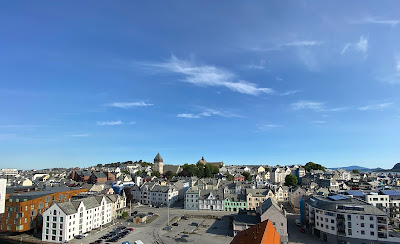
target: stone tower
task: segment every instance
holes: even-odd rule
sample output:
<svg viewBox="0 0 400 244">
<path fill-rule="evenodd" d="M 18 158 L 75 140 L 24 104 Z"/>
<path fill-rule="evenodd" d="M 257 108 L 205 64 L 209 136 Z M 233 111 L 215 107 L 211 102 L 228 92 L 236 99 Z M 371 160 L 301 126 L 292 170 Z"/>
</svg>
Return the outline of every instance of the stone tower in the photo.
<svg viewBox="0 0 400 244">
<path fill-rule="evenodd" d="M 163 159 L 159 153 L 158 153 L 154 159 L 154 162 L 153 171 L 157 171 L 161 174 L 163 174 Z"/>
</svg>

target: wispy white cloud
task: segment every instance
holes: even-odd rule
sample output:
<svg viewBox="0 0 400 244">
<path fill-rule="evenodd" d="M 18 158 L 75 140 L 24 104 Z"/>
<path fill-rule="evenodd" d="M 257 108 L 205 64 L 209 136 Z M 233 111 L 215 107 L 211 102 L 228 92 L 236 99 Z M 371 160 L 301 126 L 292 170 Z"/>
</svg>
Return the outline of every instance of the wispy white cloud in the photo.
<svg viewBox="0 0 400 244">
<path fill-rule="evenodd" d="M 320 124 L 318 125 L 325 124 L 326 124 L 326 121 L 322 120 L 315 120 L 310 122 L 314 124 Z"/>
<path fill-rule="evenodd" d="M 301 47 L 314 46 L 321 45 L 322 43 L 322 42 L 311 40 L 298 40 L 296 41 L 285 43 L 280 44 L 279 46 L 284 47 Z"/>
<path fill-rule="evenodd" d="M 389 25 L 393 27 L 395 27 L 400 23 L 400 19 L 385 19 L 373 17 L 367 17 L 365 18 L 360 20 L 352 21 L 353 23 L 360 24 L 376 24 L 385 25 Z"/>
<path fill-rule="evenodd" d="M 261 59 L 259 63 L 258 63 L 247 65 L 248 70 L 249 69 L 262 70 L 266 69 L 266 62 L 263 58 L 262 61 Z"/>
<path fill-rule="evenodd" d="M 150 104 L 143 101 L 139 102 L 115 102 L 105 105 L 108 106 L 122 108 L 127 109 L 135 107 L 142 107 L 153 106 L 153 104 Z"/>
<path fill-rule="evenodd" d="M 88 134 L 71 134 L 73 135 L 69 135 L 67 136 L 74 137 L 87 137 L 90 135 Z"/>
<path fill-rule="evenodd" d="M 178 58 L 173 55 L 168 61 L 161 63 L 157 63 L 151 64 L 153 67 L 157 67 L 174 73 L 181 74 L 185 76 L 184 81 L 191 83 L 198 86 L 205 87 L 225 87 L 233 91 L 241 93 L 250 95 L 269 94 L 273 94 L 274 90 L 271 88 L 263 88 L 259 87 L 255 84 L 247 81 L 241 80 L 235 80 L 235 75 L 229 71 L 212 66 L 206 65 L 200 66 L 184 60 Z"/>
<path fill-rule="evenodd" d="M 282 81 L 283 79 L 281 77 L 277 76 L 274 78 L 278 81 Z"/>
<path fill-rule="evenodd" d="M 294 47 L 292 48 L 310 47 L 322 45 L 323 43 L 319 41 L 313 40 L 297 40 L 290 42 L 286 42 L 278 43 L 272 46 L 268 47 L 266 47 L 254 46 L 250 48 L 246 48 L 252 51 L 262 52 L 275 51 L 282 50 L 284 49 Z"/>
<path fill-rule="evenodd" d="M 130 125 L 135 125 L 137 123 L 134 121 L 132 121 L 127 123 Z"/>
<path fill-rule="evenodd" d="M 363 111 L 372 110 L 383 110 L 383 109 L 388 107 L 394 104 L 392 103 L 380 103 L 382 104 L 377 104 L 369 105 L 361 107 L 359 107 L 359 110 Z"/>
<path fill-rule="evenodd" d="M 180 118 L 195 119 L 203 118 L 205 117 L 218 116 L 230 118 L 238 118 L 242 117 L 238 115 L 227 111 L 222 111 L 214 109 L 205 109 L 203 112 L 199 113 L 181 113 L 176 116 Z"/>
<path fill-rule="evenodd" d="M 116 125 L 121 125 L 124 123 L 120 120 L 116 121 L 97 121 L 97 125 L 101 126 Z"/>
<path fill-rule="evenodd" d="M 299 101 L 291 104 L 292 109 L 297 110 L 310 110 L 318 112 L 335 112 L 344 111 L 348 109 L 348 107 L 342 107 L 330 108 L 325 105 L 325 103 L 312 101 L 302 100 L 304 101 Z"/>
<path fill-rule="evenodd" d="M 297 90 L 291 90 L 289 91 L 284 92 L 278 95 L 282 96 L 285 96 L 295 94 L 301 91 Z"/>
<path fill-rule="evenodd" d="M 346 43 L 341 52 L 342 56 L 343 55 L 347 52 L 351 50 L 357 51 L 362 53 L 365 54 L 367 53 L 368 49 L 368 38 L 363 36 L 360 36 L 360 38 L 358 42 L 354 43 Z"/>
</svg>

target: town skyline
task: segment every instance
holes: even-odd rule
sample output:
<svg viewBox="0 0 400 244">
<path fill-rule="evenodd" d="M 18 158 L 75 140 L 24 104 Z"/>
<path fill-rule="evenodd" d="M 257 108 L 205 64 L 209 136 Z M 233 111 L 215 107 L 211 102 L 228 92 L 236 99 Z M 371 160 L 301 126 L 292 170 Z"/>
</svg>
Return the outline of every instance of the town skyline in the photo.
<svg viewBox="0 0 400 244">
<path fill-rule="evenodd" d="M 97 163 L 107 163 L 140 159 L 151 160 L 158 151 L 172 164 L 194 163 L 202 156 L 211 161 L 223 161 L 229 164 L 304 164 L 311 161 L 329 167 L 356 165 L 371 168 L 390 168 L 400 161 L 400 109 L 399 105 L 400 83 L 400 17 L 397 11 L 399 3 L 394 1 L 387 5 L 369 1 L 362 5 L 346 2 L 346 9 L 339 4 L 308 1 L 297 2 L 214 3 L 212 8 L 205 2 L 182 3 L 178 2 L 153 4 L 124 2 L 118 5 L 104 2 L 94 4 L 88 3 L 58 2 L 52 4 L 25 2 L 23 6 L 13 2 L 3 3 L 0 30 L 4 37 L 0 41 L 0 112 L 0 168 L 36 168 L 87 166 Z"/>
</svg>

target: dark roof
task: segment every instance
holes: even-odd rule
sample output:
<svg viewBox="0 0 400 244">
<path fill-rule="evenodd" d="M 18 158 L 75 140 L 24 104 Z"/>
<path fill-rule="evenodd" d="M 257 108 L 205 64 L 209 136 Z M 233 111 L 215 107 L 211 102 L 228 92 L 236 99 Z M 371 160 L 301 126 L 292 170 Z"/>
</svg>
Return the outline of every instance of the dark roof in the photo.
<svg viewBox="0 0 400 244">
<path fill-rule="evenodd" d="M 107 177 L 104 173 L 98 172 L 94 172 L 93 175 L 97 178 L 106 178 Z"/>
<path fill-rule="evenodd" d="M 260 215 L 258 214 L 253 210 L 254 211 L 248 210 L 244 211 L 241 211 L 239 212 L 234 220 L 235 225 L 236 224 L 241 223 L 249 225 L 253 225 L 259 223 L 261 220 Z"/>
<path fill-rule="evenodd" d="M 154 162 L 163 162 L 163 159 L 159 153 L 158 153 L 154 159 Z"/>
<path fill-rule="evenodd" d="M 351 195 L 357 197 L 364 197 L 365 195 L 362 191 L 358 190 L 348 190 L 345 192 L 349 195 Z"/>
<path fill-rule="evenodd" d="M 353 213 L 369 215 L 386 215 L 386 213 L 376 207 L 375 207 L 357 199 L 351 197 L 344 199 L 332 200 L 328 198 L 313 196 L 306 200 L 306 203 L 316 208 L 331 211 L 347 213 Z"/>
<path fill-rule="evenodd" d="M 394 196 L 400 196 L 400 190 L 381 190 L 381 193 L 385 195 Z"/>
<path fill-rule="evenodd" d="M 34 191 L 21 193 L 13 194 L 9 196 L 9 199 L 19 199 L 21 202 L 24 199 L 30 200 L 35 199 L 48 195 L 60 192 L 64 192 L 74 190 L 81 189 L 79 188 L 59 187 L 54 187 L 47 190 L 39 191 Z"/>
</svg>

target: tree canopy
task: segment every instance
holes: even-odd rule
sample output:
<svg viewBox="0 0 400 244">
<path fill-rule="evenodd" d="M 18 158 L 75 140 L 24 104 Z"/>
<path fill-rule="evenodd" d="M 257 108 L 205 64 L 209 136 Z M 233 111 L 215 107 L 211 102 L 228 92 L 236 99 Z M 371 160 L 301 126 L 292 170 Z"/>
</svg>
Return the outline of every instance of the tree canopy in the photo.
<svg viewBox="0 0 400 244">
<path fill-rule="evenodd" d="M 286 176 L 285 179 L 285 185 L 288 186 L 293 186 L 297 185 L 298 181 L 297 177 L 293 175 L 290 174 Z"/>
<path fill-rule="evenodd" d="M 355 174 L 359 174 L 361 172 L 357 169 L 353 169 L 352 172 Z"/>
<path fill-rule="evenodd" d="M 243 172 L 242 174 L 245 178 L 246 181 L 251 181 L 252 179 L 251 174 L 248 172 Z"/>
<path fill-rule="evenodd" d="M 229 181 L 233 181 L 234 179 L 233 175 L 232 175 L 228 173 L 226 175 L 226 179 Z"/>
<path fill-rule="evenodd" d="M 304 167 L 306 171 L 310 172 L 312 170 L 324 170 L 327 169 L 323 166 L 322 165 L 311 162 L 308 162 Z"/>
<path fill-rule="evenodd" d="M 219 167 L 211 165 L 212 164 L 203 164 L 199 162 L 196 165 L 192 164 L 184 164 L 182 167 L 182 171 L 178 174 L 181 176 L 196 176 L 199 178 L 207 178 L 211 177 L 216 174 L 219 173 Z"/>
</svg>

